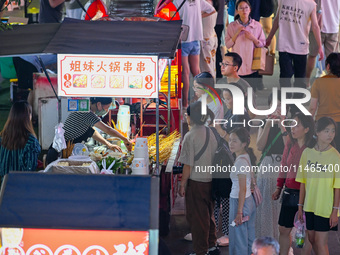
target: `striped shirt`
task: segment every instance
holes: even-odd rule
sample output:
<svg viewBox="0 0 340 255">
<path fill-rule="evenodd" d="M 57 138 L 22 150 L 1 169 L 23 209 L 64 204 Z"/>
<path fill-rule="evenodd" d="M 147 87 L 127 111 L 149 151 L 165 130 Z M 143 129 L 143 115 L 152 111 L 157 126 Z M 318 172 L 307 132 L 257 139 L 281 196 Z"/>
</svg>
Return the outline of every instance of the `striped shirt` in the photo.
<svg viewBox="0 0 340 255">
<path fill-rule="evenodd" d="M 88 129 L 93 127 L 94 125 L 100 121 L 100 118 L 97 116 L 92 112 L 72 112 L 67 118 L 64 124 L 64 128 L 65 132 L 64 135 L 66 141 L 71 140 L 75 140 L 75 139 L 80 137 L 85 134 L 88 130 Z"/>
<path fill-rule="evenodd" d="M 24 148 L 16 150 L 9 150 L 5 148 L 1 145 L 1 136 L 0 139 L 0 184 L 2 177 L 10 171 L 35 171 L 37 167 L 38 157 L 41 151 L 41 148 L 38 140 L 31 134 L 29 137 L 27 142 Z"/>
</svg>

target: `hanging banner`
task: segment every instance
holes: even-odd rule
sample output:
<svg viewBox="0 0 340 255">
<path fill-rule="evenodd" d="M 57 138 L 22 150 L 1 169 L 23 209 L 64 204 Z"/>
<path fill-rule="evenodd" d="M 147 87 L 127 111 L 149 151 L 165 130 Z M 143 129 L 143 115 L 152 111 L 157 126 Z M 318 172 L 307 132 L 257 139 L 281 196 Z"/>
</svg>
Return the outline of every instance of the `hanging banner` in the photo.
<svg viewBox="0 0 340 255">
<path fill-rule="evenodd" d="M 84 55 L 58 54 L 58 95 L 68 97 L 119 97 L 142 98 L 158 98 L 158 56 L 113 55 Z"/>
<path fill-rule="evenodd" d="M 8 228 L 0 228 L 2 231 L 2 246 L 0 246 L 0 254 L 3 255 L 121 255 L 125 254 L 144 255 L 149 255 L 149 235 L 148 231 L 137 231 L 91 230 L 50 229 Z"/>
</svg>

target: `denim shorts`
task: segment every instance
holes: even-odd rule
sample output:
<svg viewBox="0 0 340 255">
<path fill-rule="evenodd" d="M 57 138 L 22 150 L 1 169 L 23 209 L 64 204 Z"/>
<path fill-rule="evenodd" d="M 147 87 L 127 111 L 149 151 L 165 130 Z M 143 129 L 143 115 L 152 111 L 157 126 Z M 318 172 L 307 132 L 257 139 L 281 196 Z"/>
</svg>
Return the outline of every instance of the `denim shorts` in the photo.
<svg viewBox="0 0 340 255">
<path fill-rule="evenodd" d="M 181 47 L 182 52 L 182 56 L 187 57 L 185 56 L 194 55 L 199 55 L 200 53 L 200 41 L 193 41 L 191 42 L 182 42 Z"/>
</svg>

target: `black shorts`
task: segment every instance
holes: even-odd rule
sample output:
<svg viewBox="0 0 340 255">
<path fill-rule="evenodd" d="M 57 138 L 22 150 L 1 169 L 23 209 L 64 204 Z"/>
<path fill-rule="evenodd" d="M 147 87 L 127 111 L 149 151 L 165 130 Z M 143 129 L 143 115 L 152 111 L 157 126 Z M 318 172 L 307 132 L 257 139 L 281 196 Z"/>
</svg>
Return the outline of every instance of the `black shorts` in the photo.
<svg viewBox="0 0 340 255">
<path fill-rule="evenodd" d="M 329 218 L 325 218 L 320 216 L 315 215 L 313 212 L 305 212 L 306 218 L 306 226 L 307 230 L 312 230 L 322 232 L 326 232 L 332 230 L 332 231 L 336 231 L 338 230 L 338 226 L 331 228 L 330 229 Z"/>
<path fill-rule="evenodd" d="M 290 207 L 282 205 L 279 217 L 279 221 L 278 223 L 279 225 L 287 228 L 291 228 L 294 227 L 294 219 L 295 215 L 298 210 L 298 206 Z"/>
</svg>

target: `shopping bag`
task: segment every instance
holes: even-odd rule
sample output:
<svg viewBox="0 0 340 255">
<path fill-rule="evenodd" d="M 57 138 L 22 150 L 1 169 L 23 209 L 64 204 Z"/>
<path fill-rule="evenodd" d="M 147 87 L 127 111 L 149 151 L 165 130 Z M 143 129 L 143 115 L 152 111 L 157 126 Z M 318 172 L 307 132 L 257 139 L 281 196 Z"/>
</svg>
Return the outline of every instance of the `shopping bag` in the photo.
<svg viewBox="0 0 340 255">
<path fill-rule="evenodd" d="M 265 70 L 266 60 L 266 56 L 268 49 L 264 48 L 255 48 L 254 51 L 253 55 L 252 70 Z"/>
<path fill-rule="evenodd" d="M 271 75 L 269 76 L 273 75 L 274 69 L 275 55 L 270 54 L 269 51 L 268 51 L 266 55 L 266 61 L 265 68 L 264 70 L 260 70 L 258 71 L 260 75 Z"/>
<path fill-rule="evenodd" d="M 316 73 L 315 77 L 318 78 L 322 77 L 322 76 L 326 75 L 326 73 L 323 68 L 323 64 L 322 61 L 317 61 L 316 66 Z"/>
</svg>

